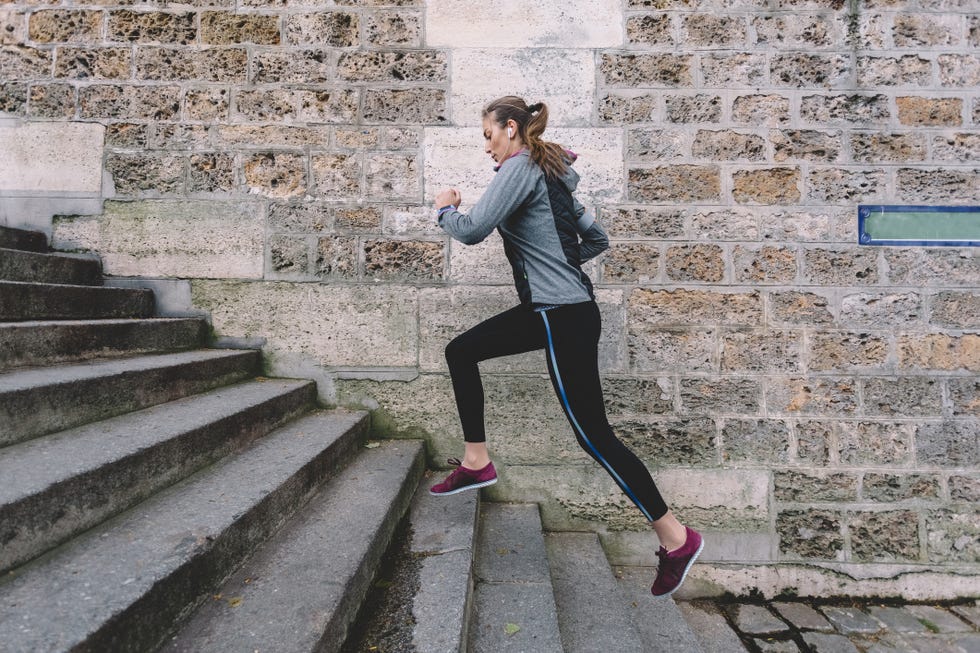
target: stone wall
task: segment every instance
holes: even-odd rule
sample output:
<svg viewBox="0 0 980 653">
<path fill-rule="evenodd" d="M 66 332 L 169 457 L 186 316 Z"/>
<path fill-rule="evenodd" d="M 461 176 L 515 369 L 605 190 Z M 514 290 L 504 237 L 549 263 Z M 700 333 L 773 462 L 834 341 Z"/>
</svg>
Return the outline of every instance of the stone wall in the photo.
<svg viewBox="0 0 980 653">
<path fill-rule="evenodd" d="M 180 286 L 187 310 L 208 310 L 219 337 L 264 343 L 272 372 L 316 377 L 325 401 L 376 407 L 376 424 L 391 436 L 424 436 L 434 462 L 459 453 L 460 434 L 442 351 L 451 336 L 516 301 L 498 238 L 470 248 L 449 241 L 434 224 L 430 201 L 440 186 L 456 185 L 470 206 L 493 175 L 480 138 L 480 107 L 492 97 L 512 92 L 551 104 L 551 138 L 579 152 L 583 201 L 596 211 L 613 239 L 611 250 L 590 267 L 604 318 L 601 361 L 610 415 L 620 435 L 647 461 L 676 512 L 710 537 L 698 578 L 703 590 L 892 593 L 926 597 L 975 593 L 980 566 L 980 261 L 973 249 L 858 247 L 856 204 L 978 204 L 980 199 L 980 4 L 975 0 L 588 0 L 482 3 L 459 0 L 190 0 L 182 4 L 97 0 L 88 3 L 15 0 L 0 7 L 0 111 L 55 132 L 81 123 L 103 127 L 104 214 L 61 217 L 53 224 L 57 247 L 101 251 L 109 274 Z M 577 447 L 548 384 L 541 354 L 485 364 L 491 442 L 503 476 L 492 497 L 541 501 L 549 528 L 600 530 L 615 562 L 652 562 L 653 545 L 637 513 Z"/>
</svg>

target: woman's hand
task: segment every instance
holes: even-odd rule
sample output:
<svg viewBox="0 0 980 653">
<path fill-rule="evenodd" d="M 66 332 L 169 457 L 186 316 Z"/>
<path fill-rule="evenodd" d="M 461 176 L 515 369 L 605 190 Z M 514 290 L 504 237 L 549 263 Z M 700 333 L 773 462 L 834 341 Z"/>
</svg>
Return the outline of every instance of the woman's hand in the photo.
<svg viewBox="0 0 980 653">
<path fill-rule="evenodd" d="M 435 197 L 435 208 L 438 209 L 451 205 L 459 207 L 461 203 L 461 196 L 458 190 L 454 188 L 441 190 Z"/>
</svg>

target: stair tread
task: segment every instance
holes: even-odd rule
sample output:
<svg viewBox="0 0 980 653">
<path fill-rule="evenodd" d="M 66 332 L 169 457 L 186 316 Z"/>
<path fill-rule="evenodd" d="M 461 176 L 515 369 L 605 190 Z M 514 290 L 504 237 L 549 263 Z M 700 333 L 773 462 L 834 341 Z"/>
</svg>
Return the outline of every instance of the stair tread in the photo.
<svg viewBox="0 0 980 653">
<path fill-rule="evenodd" d="M 334 650 L 327 642 L 340 643 L 358 605 L 345 606 L 345 597 L 358 576 L 373 577 L 372 565 L 365 563 L 391 516 L 390 512 L 422 454 L 421 442 L 388 441 L 373 449 L 363 451 L 217 592 L 223 598 L 207 602 L 187 625 L 163 650 L 169 651 L 234 650 L 276 650 L 293 651 Z"/>
<path fill-rule="evenodd" d="M 196 317 L 149 317 L 147 318 L 97 318 L 21 321 L 15 322 L 0 322 L 0 332 L 9 329 L 33 329 L 51 327 L 92 326 L 123 325 L 156 324 L 162 324 L 188 322 L 199 322 L 204 318 Z"/>
<path fill-rule="evenodd" d="M 616 576 L 622 589 L 623 603 L 637 628 L 650 653 L 701 653 L 700 644 L 675 602 L 670 597 L 664 598 L 653 597 L 650 590 L 656 570 L 648 567 L 616 567 Z"/>
<path fill-rule="evenodd" d="M 277 489 L 285 485 L 365 417 L 365 413 L 319 412 L 295 421 L 261 439 L 241 453 L 221 461 L 80 536 L 41 559 L 27 565 L 0 579 L 0 604 L 15 611 L 17 617 L 0 622 L 0 640 L 15 650 L 65 650 L 78 645 L 153 591 L 166 593 L 164 579 L 189 569 L 200 570 L 206 556 L 230 544 L 220 537 L 238 523 L 247 524 L 247 517 Z"/>
<path fill-rule="evenodd" d="M 21 229 L 4 226 L 0 226 L 0 241 L 5 247 L 17 249 L 23 251 L 28 251 L 43 252 L 48 251 L 48 246 L 47 237 L 44 233 L 27 229 Z"/>
<path fill-rule="evenodd" d="M 559 624 L 565 653 L 588 653 L 599 650 L 608 651 L 644 653 L 648 650 L 632 622 L 633 615 L 625 609 L 622 593 L 596 534 L 592 533 L 549 533 L 545 537 L 559 618 Z"/>
<path fill-rule="evenodd" d="M 19 321 L 70 318 L 117 317 L 149 317 L 153 312 L 155 299 L 152 290 L 141 288 L 128 288 L 12 281 L 0 280 L 0 321 Z"/>
<path fill-rule="evenodd" d="M 0 277 L 7 281 L 36 282 L 54 284 L 100 286 L 102 282 L 102 269 L 100 259 L 92 256 L 58 252 L 36 252 L 0 247 Z"/>
</svg>

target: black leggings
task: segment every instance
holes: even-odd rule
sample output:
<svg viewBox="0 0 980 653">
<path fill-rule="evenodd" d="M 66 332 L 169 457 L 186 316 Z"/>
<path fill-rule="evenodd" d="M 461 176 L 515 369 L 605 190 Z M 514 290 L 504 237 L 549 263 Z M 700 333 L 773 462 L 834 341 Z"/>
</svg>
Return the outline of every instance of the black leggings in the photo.
<svg viewBox="0 0 980 653">
<path fill-rule="evenodd" d="M 450 342 L 446 348 L 446 354 L 465 440 L 469 442 L 484 442 L 486 438 L 484 422 L 484 394 L 478 363 L 487 359 L 545 349 L 549 373 L 556 393 L 581 447 L 604 468 L 650 521 L 664 517 L 668 509 L 649 472 L 637 456 L 618 440 L 607 420 L 598 369 L 598 344 L 601 327 L 600 315 L 595 302 L 590 301 L 537 312 L 526 306 L 516 306 L 477 325 Z"/>
</svg>

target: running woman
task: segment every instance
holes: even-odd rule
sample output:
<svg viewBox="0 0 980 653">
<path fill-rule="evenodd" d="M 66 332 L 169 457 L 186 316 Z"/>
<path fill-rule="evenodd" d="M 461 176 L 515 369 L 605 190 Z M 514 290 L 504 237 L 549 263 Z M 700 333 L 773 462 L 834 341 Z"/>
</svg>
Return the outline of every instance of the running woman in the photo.
<svg viewBox="0 0 980 653">
<path fill-rule="evenodd" d="M 577 155 L 541 138 L 548 121 L 548 110 L 543 102 L 528 106 L 522 98 L 508 95 L 489 104 L 482 114 L 485 149 L 495 163 L 496 175 L 477 204 L 467 213 L 460 212 L 461 196 L 457 189 L 443 189 L 435 197 L 439 225 L 453 238 L 467 245 L 481 242 L 495 229 L 501 234 L 521 304 L 473 327 L 447 344 L 446 355 L 465 442 L 463 460 L 450 459 L 456 469 L 429 491 L 434 495 L 449 495 L 494 484 L 498 478 L 487 449 L 484 419 L 484 394 L 478 363 L 489 359 L 543 349 L 553 387 L 580 446 L 601 465 L 650 522 L 660 541 L 658 573 L 650 591 L 657 596 L 668 596 L 678 588 L 703 547 L 702 535 L 680 523 L 668 508 L 645 465 L 615 436 L 606 416 L 598 368 L 598 347 L 601 325 L 592 285 L 580 265 L 608 248 L 608 239 L 601 227 L 573 196 L 580 176 L 570 167 Z"/>
</svg>

